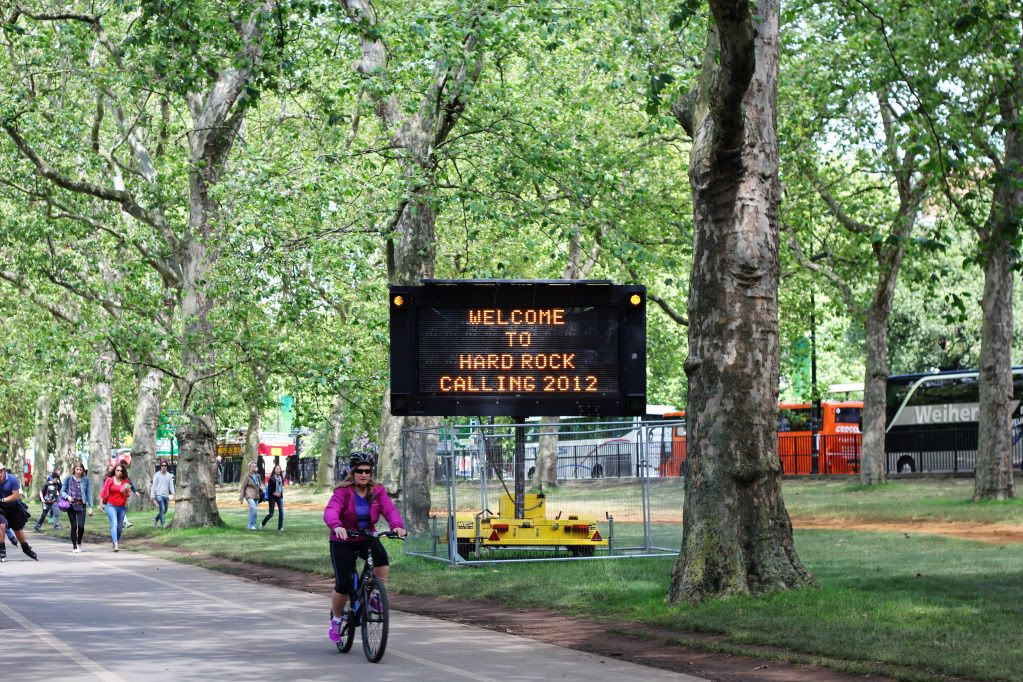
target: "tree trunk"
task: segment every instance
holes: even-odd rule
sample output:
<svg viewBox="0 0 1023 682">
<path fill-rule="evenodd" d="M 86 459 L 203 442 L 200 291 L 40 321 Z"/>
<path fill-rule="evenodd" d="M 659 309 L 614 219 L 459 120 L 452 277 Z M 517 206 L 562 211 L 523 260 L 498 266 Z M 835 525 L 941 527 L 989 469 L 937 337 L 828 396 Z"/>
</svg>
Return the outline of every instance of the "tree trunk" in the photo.
<svg viewBox="0 0 1023 682">
<path fill-rule="evenodd" d="M 216 436 L 212 422 L 195 415 L 190 415 L 191 423 L 179 429 L 176 435 L 180 444 L 176 481 L 174 528 L 206 527 L 223 525 L 217 506 L 215 494 L 216 472 L 215 450 Z"/>
<path fill-rule="evenodd" d="M 94 379 L 90 417 L 88 472 L 92 482 L 101 482 L 107 465 L 110 461 L 112 438 L 111 434 L 112 422 L 112 386 L 113 366 L 116 358 L 112 348 L 104 347 L 94 363 Z"/>
<path fill-rule="evenodd" d="M 406 195 L 397 209 L 394 223 L 393 264 L 388 273 L 390 284 L 419 285 L 424 278 L 433 277 L 436 259 L 435 226 L 436 217 L 430 194 L 436 185 L 437 161 L 435 152 L 444 143 L 458 121 L 482 69 L 483 57 L 479 39 L 479 25 L 474 20 L 475 25 L 466 32 L 459 55 L 435 59 L 434 82 L 420 102 L 417 112 L 410 115 L 403 112 L 395 97 L 382 94 L 384 90 L 376 85 L 370 90 L 378 117 L 385 128 L 394 131 L 392 142 L 395 149 L 401 150 L 398 160 L 405 178 Z M 402 430 L 412 428 L 436 428 L 440 421 L 434 418 L 394 417 L 390 415 L 390 397 L 388 391 L 382 402 L 380 437 L 381 476 L 386 487 L 394 491 L 400 471 Z M 361 57 L 354 68 L 366 78 L 376 78 L 387 72 L 387 49 L 377 29 L 377 16 L 371 3 L 366 0 L 343 0 L 346 11 L 361 31 Z M 426 445 L 433 444 L 433 452 L 423 453 L 405 462 L 406 494 L 426 496 L 412 500 L 408 508 L 425 515 L 415 521 L 425 527 L 430 505 L 429 491 L 432 480 L 437 438 L 426 439 Z"/>
<path fill-rule="evenodd" d="M 30 489 L 31 499 L 37 499 L 46 477 L 42 475 L 48 467 L 49 447 L 50 396 L 48 392 L 44 392 L 37 398 L 33 440 L 34 459 L 33 464 L 33 474 Z"/>
<path fill-rule="evenodd" d="M 384 392 L 378 436 L 379 452 L 378 481 L 392 494 L 398 492 L 400 484 L 401 464 L 401 431 L 404 425 L 404 420 L 398 417 L 393 417 L 390 413 L 390 391 L 388 386 Z"/>
<path fill-rule="evenodd" d="M 559 417 L 542 417 L 541 422 L 541 428 L 538 445 L 538 450 L 533 483 L 534 487 L 539 488 L 557 486 L 557 476 L 558 434 Z"/>
<path fill-rule="evenodd" d="M 406 516 L 403 520 L 408 531 L 419 536 L 428 533 L 430 529 L 430 518 L 431 498 L 430 489 L 434 480 L 434 469 L 439 438 L 438 420 L 430 417 L 407 417 L 406 428 L 414 430 L 420 430 L 403 453 L 405 466 L 404 487 L 401 494 L 405 497 Z"/>
<path fill-rule="evenodd" d="M 984 267 L 985 283 L 981 305 L 983 313 L 982 340 L 979 369 L 980 409 L 977 458 L 973 499 L 1008 499 L 1016 496 L 1012 468 L 1012 430 L 1011 415 L 1014 407 L 1011 350 L 1013 323 L 1012 296 L 1014 281 L 1012 250 L 1009 242 L 992 243 Z"/>
<path fill-rule="evenodd" d="M 791 523 L 782 498 L 777 440 L 778 356 L 778 155 L 775 125 L 779 11 L 777 0 L 757 2 L 758 17 L 750 17 L 747 2 L 711 0 L 713 16 L 698 96 L 686 98 L 677 116 L 693 137 L 689 175 L 694 197 L 694 249 L 689 298 L 689 355 L 684 366 L 689 380 L 687 411 L 688 474 L 685 483 L 683 547 L 673 570 L 668 599 L 672 602 L 800 587 L 814 580 L 799 561 L 793 544 Z"/>
<path fill-rule="evenodd" d="M 132 459 L 133 464 L 132 469 L 133 480 L 142 497 L 140 505 L 145 509 L 152 509 L 151 491 L 156 457 L 156 440 L 162 396 L 163 372 L 156 369 L 148 369 L 140 381 L 133 426 Z"/>
<path fill-rule="evenodd" d="M 256 462 L 259 455 L 259 449 L 261 425 L 261 407 L 257 404 L 253 404 L 249 406 L 249 415 L 243 454 L 243 467 L 247 467 L 248 463 L 252 462 Z"/>
<path fill-rule="evenodd" d="M 69 471 L 72 466 L 80 460 L 76 451 L 77 431 L 77 414 L 76 399 L 74 395 L 65 394 L 59 401 L 58 409 L 56 438 L 55 465 L 60 467 L 62 471 Z"/>
<path fill-rule="evenodd" d="M 862 435 L 860 480 L 865 485 L 883 484 L 886 479 L 885 452 L 886 414 L 887 399 L 886 390 L 888 371 L 887 355 L 888 349 L 888 325 L 894 299 L 897 276 L 904 251 L 903 247 L 897 247 L 888 268 L 882 264 L 882 269 L 872 302 L 867 311 L 865 324 L 866 344 L 866 363 L 864 383 L 864 404 L 861 429 Z"/>
<path fill-rule="evenodd" d="M 991 210 L 985 229 L 981 231 L 981 246 L 984 263 L 985 282 L 982 302 L 983 320 L 979 374 L 980 404 L 978 443 L 974 499 L 1007 499 L 1015 496 L 1011 457 L 1011 416 L 1013 409 L 1013 380 L 1011 366 L 1013 327 L 1012 295 L 1014 284 L 1017 248 L 1023 215 L 1023 127 L 1019 124 L 1023 111 L 1023 42 L 1015 58 L 1013 78 L 999 98 L 1000 115 L 1005 127 L 1005 161 L 995 176 Z"/>
<path fill-rule="evenodd" d="M 175 528 L 201 527 L 222 525 L 215 496 L 216 471 L 216 431 L 211 402 L 211 390 L 204 380 L 216 362 L 210 351 L 211 332 L 208 319 L 211 303 L 205 293 L 206 280 L 211 264 L 206 261 L 206 246 L 194 237 L 183 246 L 183 294 L 181 308 L 183 332 L 182 366 L 184 379 L 177 381 L 182 398 L 181 413 L 188 421 L 178 429 L 179 455 L 176 473 L 176 503 L 173 524 Z M 200 231 L 207 231 L 214 216 L 206 204 L 207 193 L 195 189 L 197 181 L 193 181 L 193 195 L 190 202 L 190 223 Z"/>
<path fill-rule="evenodd" d="M 404 430 L 427 429 L 435 433 L 441 421 L 434 417 L 390 417 L 388 404 L 382 419 L 394 421 L 387 427 L 381 427 L 381 431 L 393 435 L 387 446 L 394 448 L 388 453 L 392 461 L 404 462 L 404 487 L 401 494 L 406 496 L 409 517 L 404 520 L 410 532 L 423 533 L 428 530 L 431 493 L 438 440 L 436 436 L 421 438 L 415 447 L 401 453 L 401 434 Z M 393 283 L 414 285 L 433 276 L 436 257 L 435 230 L 435 217 L 432 206 L 422 197 L 405 205 L 397 226 L 398 239 L 395 245 L 395 263 Z M 418 145 L 426 144 L 425 131 L 408 129 L 405 134 L 417 143 L 413 149 L 425 153 Z M 406 175 L 415 172 L 406 164 Z"/>
<path fill-rule="evenodd" d="M 344 416 L 344 402 L 341 395 L 336 395 L 333 401 L 332 408 L 327 427 L 327 436 L 323 446 L 318 466 L 317 481 L 321 485 L 333 488 L 335 484 L 335 464 L 338 453 Z"/>
</svg>

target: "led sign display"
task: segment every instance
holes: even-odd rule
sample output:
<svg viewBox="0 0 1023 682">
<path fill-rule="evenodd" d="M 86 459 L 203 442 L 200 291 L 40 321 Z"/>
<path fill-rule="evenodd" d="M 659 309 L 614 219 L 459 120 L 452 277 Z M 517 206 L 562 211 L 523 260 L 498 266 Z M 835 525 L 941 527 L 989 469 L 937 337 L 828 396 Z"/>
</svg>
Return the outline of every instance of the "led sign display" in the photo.
<svg viewBox="0 0 1023 682">
<path fill-rule="evenodd" d="M 392 415 L 489 415 L 530 416 L 577 415 L 610 416 L 644 414 L 645 408 L 645 289 L 641 286 L 620 286 L 604 281 L 429 281 L 421 287 L 392 287 L 390 294 Z"/>
</svg>

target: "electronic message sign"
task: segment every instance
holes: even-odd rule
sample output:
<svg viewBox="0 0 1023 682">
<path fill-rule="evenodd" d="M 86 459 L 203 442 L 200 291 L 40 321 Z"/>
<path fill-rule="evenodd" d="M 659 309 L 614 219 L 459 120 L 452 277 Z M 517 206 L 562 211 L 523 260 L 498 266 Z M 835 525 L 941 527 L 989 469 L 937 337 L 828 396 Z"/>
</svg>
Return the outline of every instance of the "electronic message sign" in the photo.
<svg viewBox="0 0 1023 682">
<path fill-rule="evenodd" d="M 397 415 L 611 416 L 642 415 L 645 411 L 645 288 L 638 285 L 618 285 L 602 281 L 429 280 L 422 286 L 393 286 L 390 290 L 391 370 L 391 413 Z"/>
</svg>

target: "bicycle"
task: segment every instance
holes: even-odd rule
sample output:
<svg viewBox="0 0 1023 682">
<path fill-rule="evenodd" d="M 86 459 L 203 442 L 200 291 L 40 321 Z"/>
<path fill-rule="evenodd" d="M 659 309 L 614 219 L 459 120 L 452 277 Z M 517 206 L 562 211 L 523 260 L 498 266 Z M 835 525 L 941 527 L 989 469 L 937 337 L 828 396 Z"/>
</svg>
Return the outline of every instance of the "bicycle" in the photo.
<svg viewBox="0 0 1023 682">
<path fill-rule="evenodd" d="M 387 644 L 389 616 L 389 602 L 385 587 L 375 575 L 372 551 L 367 549 L 367 555 L 361 573 L 354 570 L 352 576 L 353 586 L 343 612 L 345 618 L 341 633 L 341 639 L 336 644 L 339 653 L 347 653 L 352 647 L 356 627 L 361 628 L 362 640 L 364 653 L 370 662 L 377 663 L 382 659 Z M 348 537 L 369 539 L 381 537 L 395 538 L 399 537 L 394 531 L 382 532 L 372 532 L 347 530 Z"/>
</svg>

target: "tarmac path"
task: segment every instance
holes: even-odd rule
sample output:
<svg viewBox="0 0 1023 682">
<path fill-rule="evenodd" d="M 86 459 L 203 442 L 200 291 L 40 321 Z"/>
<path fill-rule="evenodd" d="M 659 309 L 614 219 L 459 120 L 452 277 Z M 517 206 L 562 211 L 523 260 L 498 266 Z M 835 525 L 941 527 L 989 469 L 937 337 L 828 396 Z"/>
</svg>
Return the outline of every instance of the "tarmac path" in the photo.
<svg viewBox="0 0 1023 682">
<path fill-rule="evenodd" d="M 358 632 L 351 652 L 341 656 L 326 636 L 328 606 L 324 598 L 124 550 L 114 554 L 108 545 L 87 545 L 81 554 L 71 555 L 69 542 L 29 533 L 41 561 L 33 562 L 8 543 L 8 561 L 0 566 L 0 677 L 4 682 L 54 679 L 125 681 L 278 679 L 283 680 L 583 680 L 590 682 L 626 680 L 700 682 L 698 678 L 567 649 L 506 634 L 392 610 L 387 652 L 381 664 L 370 664 L 364 657 Z"/>
</svg>

